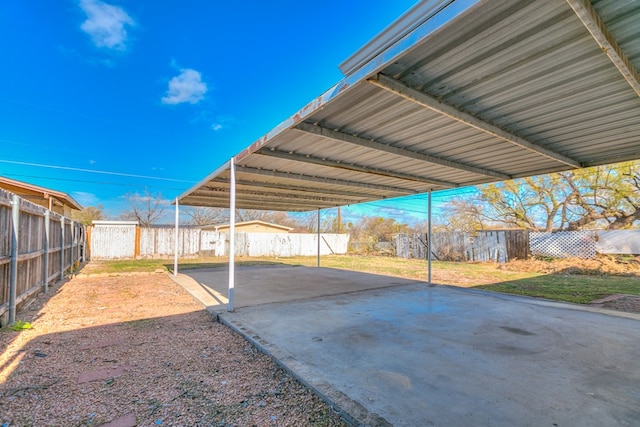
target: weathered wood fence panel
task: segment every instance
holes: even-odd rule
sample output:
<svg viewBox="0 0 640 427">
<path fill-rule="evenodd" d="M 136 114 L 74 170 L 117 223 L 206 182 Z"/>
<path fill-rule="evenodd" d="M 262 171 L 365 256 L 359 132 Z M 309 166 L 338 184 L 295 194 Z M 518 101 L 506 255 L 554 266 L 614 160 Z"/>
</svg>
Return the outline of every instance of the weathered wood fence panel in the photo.
<svg viewBox="0 0 640 427">
<path fill-rule="evenodd" d="M 432 237 L 433 253 L 435 259 L 454 261 L 494 261 L 501 262 L 517 259 L 528 259 L 531 255 L 558 258 L 574 257 L 583 258 L 593 258 L 598 254 L 621 254 L 636 255 L 640 254 L 640 230 L 615 230 L 609 231 L 597 230 L 563 231 L 550 233 L 542 232 L 531 232 L 527 230 L 497 230 L 480 232 L 474 236 L 461 232 L 446 232 L 434 233 Z M 398 234 L 396 244 L 398 257 L 407 258 L 426 258 L 426 234 Z"/>
<path fill-rule="evenodd" d="M 84 257 L 85 239 L 85 228 L 81 225 L 4 190 L 0 190 L 0 326 L 15 321 L 16 311 L 25 300 L 41 291 L 45 291 L 53 280 L 63 278 L 65 271 L 79 264 Z"/>
<path fill-rule="evenodd" d="M 463 232 L 447 232 L 433 233 L 431 241 L 433 258 L 438 260 L 455 261 L 489 261 L 504 262 L 507 258 L 507 245 L 504 231 L 493 231 L 491 232 L 482 232 L 473 237 Z M 398 234 L 397 239 L 397 247 L 402 248 L 402 252 L 398 252 L 398 256 L 406 258 L 426 258 L 428 253 L 428 242 L 426 234 Z"/>
</svg>

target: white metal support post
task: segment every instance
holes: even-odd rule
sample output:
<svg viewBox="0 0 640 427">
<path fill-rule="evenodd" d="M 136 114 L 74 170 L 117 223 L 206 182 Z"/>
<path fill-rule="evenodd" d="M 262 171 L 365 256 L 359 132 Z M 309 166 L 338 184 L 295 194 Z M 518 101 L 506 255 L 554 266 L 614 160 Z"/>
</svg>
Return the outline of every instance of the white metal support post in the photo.
<svg viewBox="0 0 640 427">
<path fill-rule="evenodd" d="M 320 208 L 318 208 L 317 215 L 317 267 L 320 267 L 320 262 L 321 242 L 321 233 L 320 229 L 321 223 L 321 212 Z"/>
<path fill-rule="evenodd" d="M 427 246 L 428 253 L 427 251 L 428 265 L 428 285 L 431 286 L 432 284 L 432 233 L 432 193 L 431 188 L 428 192 L 428 227 Z"/>
<path fill-rule="evenodd" d="M 19 213 L 20 201 L 19 196 L 14 194 L 13 199 L 11 203 L 12 207 L 12 223 L 11 244 L 10 261 L 9 306 L 9 318 L 8 323 L 13 324 L 16 320 L 16 301 L 18 266 L 19 246 Z"/>
<path fill-rule="evenodd" d="M 229 238 L 229 268 L 228 307 L 228 311 L 233 311 L 233 305 L 234 301 L 233 299 L 235 283 L 235 220 L 236 192 L 235 169 L 235 160 L 233 156 L 230 160 L 230 215 Z"/>
<path fill-rule="evenodd" d="M 174 243 L 174 262 L 173 275 L 177 277 L 178 271 L 178 252 L 179 246 L 178 242 L 179 234 L 179 210 L 178 197 L 175 200 L 175 220 Z"/>
</svg>

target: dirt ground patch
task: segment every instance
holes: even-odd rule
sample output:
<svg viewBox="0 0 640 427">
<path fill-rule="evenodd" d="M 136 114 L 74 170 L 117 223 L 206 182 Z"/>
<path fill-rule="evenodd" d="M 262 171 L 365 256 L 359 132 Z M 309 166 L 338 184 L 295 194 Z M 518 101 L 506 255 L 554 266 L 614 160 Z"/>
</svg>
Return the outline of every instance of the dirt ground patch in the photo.
<svg viewBox="0 0 640 427">
<path fill-rule="evenodd" d="M 19 319 L 31 322 L 34 329 L 0 332 L 0 425 L 5 426 L 196 426 L 339 426 L 346 425 L 332 409 L 245 340 L 217 322 L 164 274 L 76 278 L 63 285 L 54 286 L 47 296 L 40 295 L 33 304 L 19 313 Z"/>
</svg>

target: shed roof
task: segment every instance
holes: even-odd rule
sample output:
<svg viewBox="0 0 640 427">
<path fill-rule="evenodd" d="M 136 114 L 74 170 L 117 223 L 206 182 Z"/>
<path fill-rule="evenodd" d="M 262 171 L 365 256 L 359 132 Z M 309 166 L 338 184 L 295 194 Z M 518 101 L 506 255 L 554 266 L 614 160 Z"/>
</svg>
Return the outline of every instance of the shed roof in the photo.
<svg viewBox="0 0 640 427">
<path fill-rule="evenodd" d="M 33 202 L 46 202 L 45 204 L 61 206 L 66 206 L 76 210 L 81 210 L 84 208 L 72 197 L 66 193 L 24 182 L 0 176 L 0 188 L 3 188 Z"/>
<path fill-rule="evenodd" d="M 640 0 L 519 0 L 500 2 L 482 0 L 422 1 L 341 65 L 346 75 L 340 82 L 234 157 L 238 208 L 301 211 L 338 206 L 528 176 L 640 158 L 640 50 Z M 229 207 L 230 190 L 230 160 L 178 198 L 182 205 Z"/>
</svg>

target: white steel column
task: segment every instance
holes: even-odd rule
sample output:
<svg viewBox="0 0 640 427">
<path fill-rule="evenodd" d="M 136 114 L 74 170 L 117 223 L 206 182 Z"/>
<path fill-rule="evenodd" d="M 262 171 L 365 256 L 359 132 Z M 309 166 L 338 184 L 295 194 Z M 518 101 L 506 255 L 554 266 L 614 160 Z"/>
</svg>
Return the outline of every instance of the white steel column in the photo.
<svg viewBox="0 0 640 427">
<path fill-rule="evenodd" d="M 320 267 L 320 262 L 321 242 L 321 234 L 320 230 L 321 222 L 321 212 L 320 208 L 318 208 L 317 213 L 317 238 L 318 242 L 317 247 L 317 267 Z"/>
<path fill-rule="evenodd" d="M 178 252 L 179 246 L 178 242 L 179 234 L 179 204 L 177 196 L 175 202 L 175 220 L 174 243 L 174 262 L 173 275 L 177 277 L 178 271 Z"/>
<path fill-rule="evenodd" d="M 235 283 L 235 217 L 236 195 L 235 166 L 235 160 L 233 156 L 229 161 L 230 169 L 230 215 L 229 238 L 229 273 L 228 296 L 228 311 L 233 311 L 233 299 Z"/>
<path fill-rule="evenodd" d="M 432 238 L 431 240 L 432 234 L 432 196 L 431 198 L 432 192 L 429 188 L 428 195 L 428 232 L 427 241 L 428 251 L 427 255 L 428 263 L 428 285 L 431 286 L 432 284 Z"/>
</svg>

